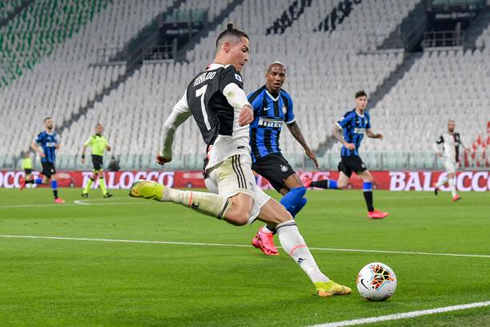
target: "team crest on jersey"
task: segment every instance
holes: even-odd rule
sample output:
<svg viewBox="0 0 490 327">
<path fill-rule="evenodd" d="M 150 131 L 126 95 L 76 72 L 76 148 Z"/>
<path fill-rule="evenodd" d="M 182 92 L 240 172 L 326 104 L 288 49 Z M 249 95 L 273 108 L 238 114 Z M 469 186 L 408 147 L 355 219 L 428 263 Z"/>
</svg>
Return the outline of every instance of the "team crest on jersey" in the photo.
<svg viewBox="0 0 490 327">
<path fill-rule="evenodd" d="M 288 171 L 288 167 L 286 165 L 282 165 L 281 163 L 280 167 L 281 171 L 285 173 L 286 172 Z"/>
<path fill-rule="evenodd" d="M 283 114 L 286 115 L 287 111 L 287 109 L 285 105 L 283 105 L 282 110 Z"/>
<path fill-rule="evenodd" d="M 235 74 L 236 81 L 237 79 L 238 81 L 243 82 L 242 79 L 242 78 L 239 74 Z"/>
</svg>

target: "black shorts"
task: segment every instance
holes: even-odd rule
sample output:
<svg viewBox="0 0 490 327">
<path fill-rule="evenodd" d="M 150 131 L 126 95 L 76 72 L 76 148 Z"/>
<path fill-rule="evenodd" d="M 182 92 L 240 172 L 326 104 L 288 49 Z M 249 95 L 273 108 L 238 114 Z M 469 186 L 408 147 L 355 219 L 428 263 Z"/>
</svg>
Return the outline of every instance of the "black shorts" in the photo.
<svg viewBox="0 0 490 327">
<path fill-rule="evenodd" d="M 344 173 L 347 177 L 351 177 L 353 171 L 357 174 L 361 173 L 367 170 L 367 168 L 360 157 L 358 156 L 346 156 L 342 157 L 340 162 L 338 166 L 338 170 Z"/>
<path fill-rule="evenodd" d="M 42 173 L 42 174 L 48 178 L 51 178 L 55 173 L 56 175 L 56 170 L 53 162 L 42 162 L 42 168 L 43 166 Z"/>
<path fill-rule="evenodd" d="M 32 173 L 32 169 L 24 169 L 26 175 L 28 175 Z"/>
<path fill-rule="evenodd" d="M 284 186 L 284 182 L 290 175 L 295 174 L 294 170 L 282 155 L 278 153 L 273 153 L 261 158 L 260 158 L 254 163 L 252 165 L 252 169 L 257 173 L 268 180 L 273 187 L 279 192 Z"/>
<path fill-rule="evenodd" d="M 98 155 L 92 155 L 93 171 L 98 171 L 103 170 L 103 157 Z"/>
</svg>

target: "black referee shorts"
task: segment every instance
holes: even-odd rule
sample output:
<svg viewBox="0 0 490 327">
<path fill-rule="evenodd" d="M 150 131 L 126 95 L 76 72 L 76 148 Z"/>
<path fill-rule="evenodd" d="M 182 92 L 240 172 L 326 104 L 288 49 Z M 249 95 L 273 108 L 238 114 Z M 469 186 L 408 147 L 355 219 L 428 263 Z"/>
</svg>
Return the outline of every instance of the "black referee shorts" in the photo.
<svg viewBox="0 0 490 327">
<path fill-rule="evenodd" d="M 98 155 L 92 155 L 93 171 L 96 172 L 103 170 L 103 157 Z"/>
<path fill-rule="evenodd" d="M 42 168 L 43 166 L 42 173 L 42 174 L 48 178 L 50 178 L 57 173 L 53 162 L 42 162 Z"/>
<path fill-rule="evenodd" d="M 295 174 L 295 171 L 282 155 L 283 154 L 277 153 L 273 153 L 258 159 L 252 165 L 252 169 L 257 173 L 268 180 L 273 187 L 279 192 L 283 188 L 285 187 L 284 182 L 290 175 Z"/>
<path fill-rule="evenodd" d="M 359 156 L 343 156 L 338 166 L 338 170 L 342 172 L 347 176 L 350 178 L 352 174 L 352 172 L 356 172 L 356 174 L 362 173 L 363 172 L 367 170 L 367 167 Z"/>
</svg>

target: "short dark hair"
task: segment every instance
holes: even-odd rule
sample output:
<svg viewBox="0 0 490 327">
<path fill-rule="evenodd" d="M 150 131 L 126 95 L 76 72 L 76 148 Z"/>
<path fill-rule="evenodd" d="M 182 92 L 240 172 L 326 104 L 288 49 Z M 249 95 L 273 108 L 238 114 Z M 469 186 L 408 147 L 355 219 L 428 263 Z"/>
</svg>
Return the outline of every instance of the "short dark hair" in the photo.
<svg viewBox="0 0 490 327">
<path fill-rule="evenodd" d="M 286 72 L 286 68 L 284 64 L 278 61 L 273 61 L 275 62 L 270 63 L 267 70 L 267 73 L 270 73 L 273 67 L 277 66 L 282 67 Z"/>
<path fill-rule="evenodd" d="M 359 90 L 361 91 L 356 92 L 355 97 L 356 99 L 360 97 L 364 97 L 362 96 L 368 97 L 366 92 L 363 90 Z"/>
<path fill-rule="evenodd" d="M 249 36 L 244 32 L 236 28 L 233 23 L 228 23 L 227 26 L 226 30 L 220 33 L 216 41 L 216 48 L 219 48 L 219 45 L 224 42 L 222 41 L 226 38 L 230 36 L 232 37 L 239 38 L 244 37 L 248 39 L 249 39 Z"/>
<path fill-rule="evenodd" d="M 44 119 L 44 123 L 45 122 L 50 119 L 53 119 L 51 117 L 47 117 Z"/>
</svg>

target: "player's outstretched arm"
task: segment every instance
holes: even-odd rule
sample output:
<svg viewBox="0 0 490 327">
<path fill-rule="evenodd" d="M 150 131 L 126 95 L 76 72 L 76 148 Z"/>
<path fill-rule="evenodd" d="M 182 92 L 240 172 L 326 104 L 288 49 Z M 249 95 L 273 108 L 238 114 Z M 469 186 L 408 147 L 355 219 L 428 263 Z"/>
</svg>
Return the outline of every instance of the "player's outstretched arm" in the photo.
<svg viewBox="0 0 490 327">
<path fill-rule="evenodd" d="M 370 130 L 372 129 L 367 129 L 366 131 L 366 135 L 371 138 L 378 139 L 382 139 L 384 138 L 382 134 L 380 133 L 374 133 Z"/>
<path fill-rule="evenodd" d="M 85 161 L 85 153 L 87 148 L 88 147 L 84 144 L 82 148 L 81 158 L 81 162 L 84 163 Z"/>
<path fill-rule="evenodd" d="M 314 163 L 317 169 L 318 167 L 319 169 L 319 165 L 315 154 L 313 153 L 305 140 L 303 135 L 300 129 L 298 124 L 294 121 L 291 123 L 286 125 L 296 140 L 301 144 L 304 149 L 306 154 Z"/>
<path fill-rule="evenodd" d="M 187 103 L 187 94 L 184 94 L 183 96 L 177 103 L 173 108 L 172 112 L 165 122 L 163 128 L 162 135 L 163 133 L 163 148 L 161 152 L 157 155 L 157 164 L 164 165 L 172 160 L 172 148 L 174 136 L 175 132 L 179 126 L 187 120 L 192 114 L 189 107 Z"/>
<path fill-rule="evenodd" d="M 433 144 L 433 148 L 438 157 L 442 157 L 443 155 L 443 153 L 441 149 L 441 145 L 442 145 L 444 141 L 443 136 L 440 136 L 438 140 Z"/>
<path fill-rule="evenodd" d="M 337 124 L 335 124 L 333 134 L 336 139 L 349 150 L 353 150 L 355 149 L 355 145 L 353 143 L 349 143 L 346 141 L 345 140 L 343 136 L 343 129 Z"/>
<path fill-rule="evenodd" d="M 31 146 L 32 149 L 40 155 L 40 157 L 44 158 L 45 156 L 43 152 L 39 147 L 35 141 L 32 141 Z"/>
</svg>

